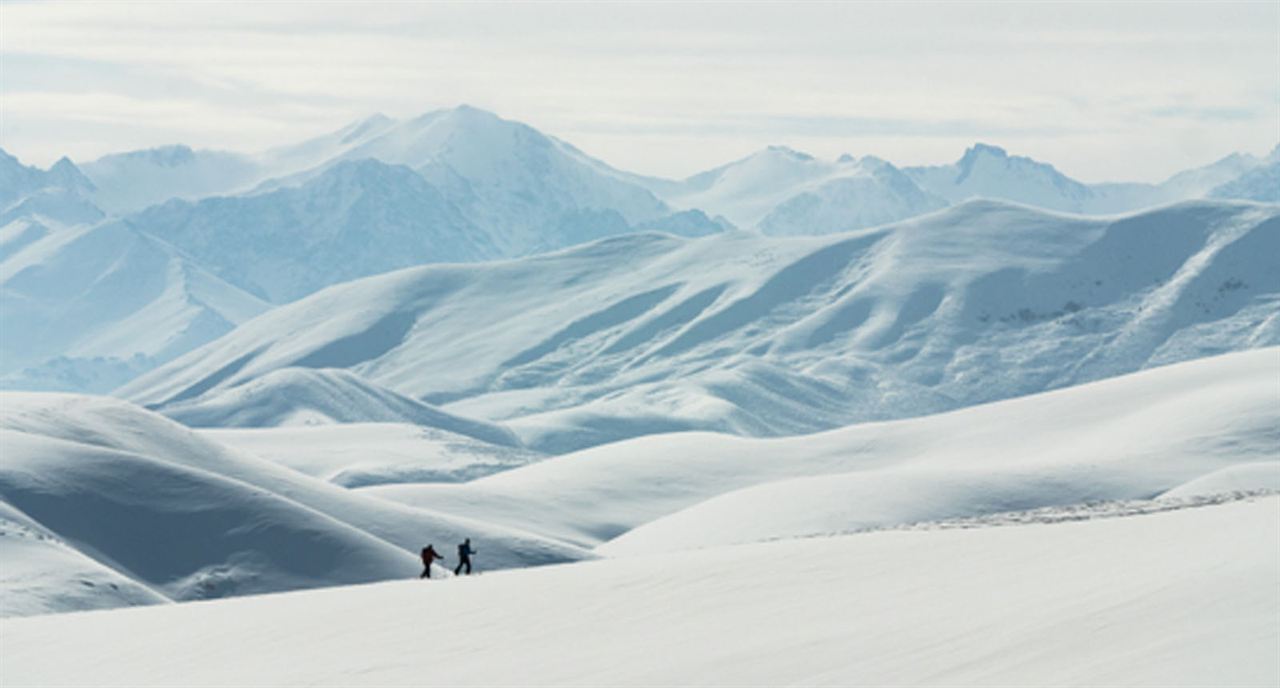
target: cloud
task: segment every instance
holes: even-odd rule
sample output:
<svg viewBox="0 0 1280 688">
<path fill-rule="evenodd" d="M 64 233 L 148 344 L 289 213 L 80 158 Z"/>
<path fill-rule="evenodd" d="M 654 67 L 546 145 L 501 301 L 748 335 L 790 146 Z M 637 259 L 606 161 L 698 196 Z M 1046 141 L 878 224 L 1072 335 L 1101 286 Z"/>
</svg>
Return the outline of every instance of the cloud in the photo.
<svg viewBox="0 0 1280 688">
<path fill-rule="evenodd" d="M 723 152 L 799 140 L 819 151 L 865 146 L 890 159 L 929 153 L 950 160 L 966 138 L 1018 142 L 1053 152 L 1069 140 L 1083 176 L 1123 171 L 1135 178 L 1162 176 L 1195 154 L 1171 145 L 1169 154 L 1150 156 L 1154 140 L 1198 140 L 1224 154 L 1236 147 L 1269 148 L 1280 135 L 1280 47 L 1274 37 L 1280 6 L 1261 2 L 1218 5 L 909 3 L 718 4 L 176 3 L 92 3 L 0 4 L 5 87 L 0 143 L 36 161 L 88 154 L 81 131 L 93 120 L 96 148 L 179 141 L 247 149 L 327 131 L 374 110 L 404 116 L 465 101 L 523 120 L 576 143 L 591 142 L 593 154 L 620 165 L 635 161 L 648 172 L 676 174 L 721 162 Z"/>
</svg>

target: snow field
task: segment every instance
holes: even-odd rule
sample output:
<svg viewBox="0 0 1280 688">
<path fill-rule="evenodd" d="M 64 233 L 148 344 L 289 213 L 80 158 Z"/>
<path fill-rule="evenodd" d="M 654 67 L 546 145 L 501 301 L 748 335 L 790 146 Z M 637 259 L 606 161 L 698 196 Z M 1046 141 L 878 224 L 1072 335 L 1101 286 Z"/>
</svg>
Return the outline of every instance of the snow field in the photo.
<svg viewBox="0 0 1280 688">
<path fill-rule="evenodd" d="M 408 581 L 185 605 L 7 620 L 0 627 L 4 653 L 0 676 L 5 685 L 190 686 L 604 685 L 1151 686 L 1271 686 L 1280 679 L 1274 653 L 1280 631 L 1280 496 L 1133 517 L 978 529 L 889 532 L 755 544 L 499 573 L 439 582 Z"/>
</svg>

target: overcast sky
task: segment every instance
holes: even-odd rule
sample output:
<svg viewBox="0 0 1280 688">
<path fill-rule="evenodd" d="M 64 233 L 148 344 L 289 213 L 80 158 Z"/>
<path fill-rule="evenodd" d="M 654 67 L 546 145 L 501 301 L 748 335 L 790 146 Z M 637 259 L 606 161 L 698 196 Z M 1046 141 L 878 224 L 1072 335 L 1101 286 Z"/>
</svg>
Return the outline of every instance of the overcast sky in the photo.
<svg viewBox="0 0 1280 688">
<path fill-rule="evenodd" d="M 1235 151 L 1263 154 L 1280 140 L 1280 2 L 1228 3 L 967 4 L 963 3 L 450 4 L 15 2 L 0 2 L 0 145 L 27 163 L 46 165 L 65 154 L 81 162 L 107 152 L 172 143 L 250 151 L 324 132 L 377 111 L 400 117 L 466 102 L 530 124 L 620 168 L 667 176 L 682 176 L 781 143 L 824 157 L 872 154 L 903 164 L 951 162 L 977 140 L 1047 161 L 1083 181 L 1156 180 Z"/>
</svg>

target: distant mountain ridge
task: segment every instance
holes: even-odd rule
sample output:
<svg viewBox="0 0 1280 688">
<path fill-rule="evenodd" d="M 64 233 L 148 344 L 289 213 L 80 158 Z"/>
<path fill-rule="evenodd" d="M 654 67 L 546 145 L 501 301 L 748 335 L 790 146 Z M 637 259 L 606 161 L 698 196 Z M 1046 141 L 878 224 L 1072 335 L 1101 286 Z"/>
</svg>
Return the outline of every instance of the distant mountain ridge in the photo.
<svg viewBox="0 0 1280 688">
<path fill-rule="evenodd" d="M 118 284 L 154 285 L 158 258 L 103 264 L 80 251 L 81 265 L 56 253 L 88 245 L 89 237 L 139 235 L 125 242 L 182 264 L 165 275 L 206 274 L 231 301 L 259 305 L 231 310 L 244 314 L 289 302 L 341 282 L 414 265 L 509 259 L 639 231 L 660 231 L 693 238 L 738 228 L 778 236 L 830 234 L 877 226 L 931 213 L 972 198 L 996 198 L 1070 213 L 1113 214 L 1202 196 L 1277 202 L 1277 151 L 1265 159 L 1239 153 L 1157 184 L 1082 184 L 1039 162 L 979 143 L 951 165 L 904 168 L 871 156 L 825 160 L 779 145 L 682 180 L 657 179 L 620 171 L 555 137 L 473 107 L 461 106 L 400 120 L 376 114 L 320 136 L 250 154 L 172 146 L 109 155 L 78 166 L 64 157 L 47 170 L 28 167 L 0 150 L 0 263 L 27 256 L 3 273 L 9 281 L 25 270 L 21 287 L 3 283 L 6 315 L 21 312 L 22 328 L 6 328 L 0 387 L 100 391 L 224 333 L 243 320 L 201 302 L 180 286 L 154 292 L 164 313 L 202 313 L 150 321 L 163 335 L 127 326 L 109 337 L 72 335 L 72 321 L 53 325 L 65 313 L 89 312 L 96 328 L 101 317 L 122 317 Z M 82 292 L 53 288 L 55 278 L 31 279 L 41 260 L 60 267 L 72 285 L 81 283 L 78 273 L 111 277 L 86 283 Z M 111 226 L 85 234 L 95 222 Z"/>
<path fill-rule="evenodd" d="M 1247 203 L 1193 202 L 1115 218 L 1074 217 L 989 201 L 973 201 L 888 227 L 820 238 L 777 238 L 734 232 L 695 240 L 649 234 L 622 236 L 551 254 L 498 263 L 414 268 L 340 285 L 276 310 L 118 390 L 127 398 L 164 412 L 176 400 L 217 394 L 286 367 L 340 367 L 411 398 L 442 405 L 447 411 L 507 423 L 531 448 L 553 453 L 655 432 L 696 429 L 765 436 L 806 432 L 862 421 L 918 415 L 1080 383 L 1186 359 L 1280 343 L 1280 280 L 1270 258 L 1280 252 L 1280 208 Z"/>
</svg>

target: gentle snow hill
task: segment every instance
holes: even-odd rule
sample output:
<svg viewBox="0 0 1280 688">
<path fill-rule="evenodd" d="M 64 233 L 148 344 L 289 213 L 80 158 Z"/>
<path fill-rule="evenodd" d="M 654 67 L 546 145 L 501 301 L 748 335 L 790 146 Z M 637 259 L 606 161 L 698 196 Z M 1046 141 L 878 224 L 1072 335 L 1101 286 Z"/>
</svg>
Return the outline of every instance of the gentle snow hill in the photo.
<svg viewBox="0 0 1280 688">
<path fill-rule="evenodd" d="M 1280 347 L 1183 363 L 1051 392 L 921 418 L 851 426 L 815 435 L 770 439 L 755 439 L 700 433 L 657 435 L 596 447 L 460 485 L 401 485 L 369 488 L 360 492 L 514 525 L 586 547 L 606 543 L 601 552 L 616 554 L 846 531 L 1106 499 L 1147 499 L 1225 468 L 1263 463 L 1280 468 Z M 1230 489 L 1266 488 L 1265 482 Z"/>
<path fill-rule="evenodd" d="M 0 571 L 0 618 L 92 609 L 167 603 L 169 599 L 77 550 L 6 503 L 0 500 L 0 561 L 5 562 Z"/>
<path fill-rule="evenodd" d="M 140 372 L 220 336 L 269 308 L 265 303 L 206 272 L 178 250 L 117 220 L 91 225 L 49 228 L 35 223 L 11 224 L 0 230 L 0 319 L 5 324 L 0 330 L 0 384 L 9 388 L 60 389 L 75 388 L 107 391 Z"/>
<path fill-rule="evenodd" d="M 414 558 L 410 553 L 288 499 L 248 484 L 153 456 L 7 429 L 0 429 L 5 460 L 0 469 L 0 502 L 68 545 L 78 566 L 63 567 L 69 557 L 4 545 L 17 558 L 5 562 L 5 612 L 42 613 L 170 600 L 187 600 L 380 580 L 413 575 Z M 86 574 L 86 557 L 111 571 Z"/>
<path fill-rule="evenodd" d="M 385 422 L 414 424 L 480 440 L 486 443 L 511 447 L 519 446 L 520 442 L 510 430 L 500 425 L 461 417 L 372 384 L 345 370 L 331 369 L 287 368 L 272 372 L 247 384 L 171 406 L 168 416 L 190 427 L 263 427 L 361 422 Z"/>
<path fill-rule="evenodd" d="M 416 552 L 428 542 L 453 543 L 469 536 L 484 544 L 481 565 L 488 569 L 562 562 L 591 556 L 587 552 L 536 536 L 364 496 L 254 456 L 231 451 L 174 422 L 127 403 L 109 398 L 69 395 L 5 393 L 0 400 L 0 426 L 5 460 L 0 466 L 0 499 L 79 551 L 174 598 L 185 599 L 416 575 Z"/>
<path fill-rule="evenodd" d="M 495 444 L 436 428 L 404 423 L 344 423 L 333 424 L 256 428 L 212 428 L 199 430 L 199 434 L 238 451 L 254 455 L 345 487 L 357 487 L 396 483 L 463 482 L 524 465 L 545 458 L 542 454 L 501 444 Z"/>
<path fill-rule="evenodd" d="M 628 235 L 549 255 L 492 264 L 416 268 L 339 285 L 245 323 L 236 331 L 126 385 L 117 394 L 157 409 L 227 390 L 284 367 L 345 368 L 376 384 L 467 416 L 505 422 L 533 449 L 557 453 L 654 432 L 705 429 L 760 436 L 813 432 L 856 422 L 914 416 L 1058 388 L 1184 360 L 1280 343 L 1280 275 L 1271 256 L 1280 254 L 1280 207 L 1234 202 L 1196 202 L 1115 218 L 1069 217 L 991 201 L 970 203 L 892 226 L 821 238 L 779 238 L 730 233 L 694 240 L 658 235 Z"/>
<path fill-rule="evenodd" d="M 779 542 L 543 568 L 437 582 L 408 581 L 204 603 L 3 621 L 0 678 L 6 686 L 212 686 L 623 685 L 1128 686 L 1274 686 L 1280 679 L 1274 651 L 1280 639 L 1280 498 L 1273 497 L 1124 518 L 972 529 L 880 533 Z M 448 630 L 423 633 L 424 619 L 448 619 Z"/>
</svg>

